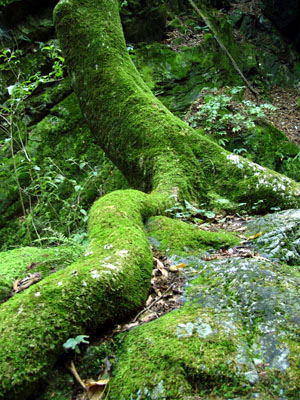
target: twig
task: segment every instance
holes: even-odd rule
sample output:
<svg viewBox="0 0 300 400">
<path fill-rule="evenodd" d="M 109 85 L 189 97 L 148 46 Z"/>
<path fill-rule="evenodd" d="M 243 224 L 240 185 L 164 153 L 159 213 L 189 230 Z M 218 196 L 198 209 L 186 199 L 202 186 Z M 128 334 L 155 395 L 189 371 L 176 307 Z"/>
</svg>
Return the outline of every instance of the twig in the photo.
<svg viewBox="0 0 300 400">
<path fill-rule="evenodd" d="M 173 287 L 175 284 L 175 282 L 173 282 L 163 294 L 157 298 L 148 306 L 139 312 L 133 320 L 134 323 L 139 317 L 141 315 L 148 310 L 149 312 L 150 310 L 150 308 L 166 295 Z"/>
<path fill-rule="evenodd" d="M 199 15 L 213 34 L 214 37 L 221 49 L 222 49 L 229 59 L 237 73 L 238 73 L 249 89 L 255 96 L 256 98 L 260 95 L 259 94 L 248 81 L 244 75 L 231 55 L 217 34 L 212 26 L 209 21 L 203 13 L 196 5 L 193 0 L 189 0 L 189 1 L 191 5 Z"/>
<path fill-rule="evenodd" d="M 72 374 L 77 382 L 79 383 L 81 387 L 85 390 L 87 390 L 87 388 L 86 386 L 80 377 L 78 373 L 74 364 L 73 359 L 70 364 L 66 366 Z"/>
</svg>

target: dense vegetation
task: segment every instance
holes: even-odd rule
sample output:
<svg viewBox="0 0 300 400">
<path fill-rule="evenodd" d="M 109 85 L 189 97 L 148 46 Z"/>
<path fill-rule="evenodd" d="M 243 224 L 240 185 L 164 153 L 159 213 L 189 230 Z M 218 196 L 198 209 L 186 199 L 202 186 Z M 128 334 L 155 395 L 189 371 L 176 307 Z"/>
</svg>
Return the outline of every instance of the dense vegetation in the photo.
<svg viewBox="0 0 300 400">
<path fill-rule="evenodd" d="M 18 398 L 30 395 L 39 381 L 45 378 L 63 349 L 62 345 L 70 337 L 96 331 L 135 312 L 146 300 L 152 267 L 152 252 L 146 237 L 153 236 L 163 252 L 189 259 L 194 264 L 204 252 L 239 244 L 233 233 L 199 231 L 197 227 L 165 217 L 155 217 L 147 224 L 147 236 L 143 225 L 149 217 L 163 214 L 191 222 L 211 220 L 217 215 L 263 213 L 298 207 L 300 190 L 298 183 L 300 165 L 298 144 L 270 122 L 278 110 L 271 104 L 273 87 L 279 86 L 295 92 L 300 73 L 300 57 L 297 51 L 297 38 L 287 31 L 288 41 L 271 25 L 284 30 L 273 18 L 269 2 L 265 1 L 261 10 L 255 0 L 245 12 L 243 2 L 218 1 L 206 3 L 201 9 L 204 19 L 185 1 L 85 1 L 70 0 L 37 5 L 33 0 L 24 5 L 22 1 L 0 1 L 2 43 L 0 73 L 1 126 L 0 145 L 0 246 L 4 252 L 0 266 L 1 336 L 0 398 Z M 205 394 L 251 398 L 254 370 L 247 361 L 239 363 L 240 375 L 228 366 L 245 341 L 250 346 L 245 352 L 256 354 L 249 344 L 260 340 L 258 325 L 271 322 L 257 312 L 252 327 L 250 307 L 232 323 L 233 336 L 224 328 L 232 320 L 216 316 L 217 305 L 212 302 L 212 308 L 185 305 L 176 315 L 172 313 L 160 322 L 128 335 L 115 380 L 111 387 L 111 399 L 118 398 L 121 386 L 123 399 L 167 398 L 174 399 Z M 202 273 L 193 283 L 195 289 L 187 293 L 192 304 L 200 291 L 207 288 L 207 298 L 220 283 L 219 299 L 230 297 L 231 308 L 225 310 L 235 313 L 244 298 L 237 295 L 233 276 L 225 277 L 221 263 L 207 275 Z M 296 357 L 297 351 L 296 336 L 291 335 L 280 341 L 280 349 L 289 344 L 291 369 L 286 374 L 271 367 L 268 377 L 274 391 L 278 381 L 288 397 L 298 396 Z M 175 360 L 169 379 L 163 379 L 168 363 L 156 374 L 151 391 L 142 368 L 140 376 L 131 365 L 140 363 L 149 371 L 159 369 L 157 355 L 163 352 L 159 339 L 161 331 L 173 350 L 163 356 Z M 44 279 L 9 299 L 27 273 L 29 260 L 34 272 L 41 273 Z M 286 331 L 292 332 L 291 308 L 285 307 L 277 282 L 273 291 L 279 300 L 273 307 L 286 315 Z M 207 349 L 201 362 L 207 366 L 204 372 L 196 356 L 203 329 L 217 333 L 207 341 Z M 235 65 L 219 47 L 220 41 L 234 59 L 250 88 L 255 85 L 256 98 L 246 87 Z M 289 270 L 289 288 L 293 305 L 297 289 L 296 276 Z M 267 277 L 279 273 L 275 266 L 262 263 L 259 267 Z M 153 362 L 144 363 L 142 355 L 149 339 L 153 343 L 149 355 Z M 264 382 L 259 381 L 255 389 L 269 399 Z M 179 360 L 180 338 L 190 336 Z M 251 301 L 256 302 L 262 287 L 254 285 Z M 55 34 L 52 19 L 53 7 L 56 3 L 55 21 L 59 42 Z M 207 383 L 202 387 L 195 383 L 200 378 Z M 128 360 L 127 349 L 137 356 Z M 123 40 L 120 13 L 127 42 Z M 175 385 L 176 375 L 181 376 L 180 384 Z M 242 263 L 235 268 L 250 268 Z M 141 348 L 135 344 L 139 337 Z M 217 385 L 216 376 L 222 376 Z"/>
</svg>

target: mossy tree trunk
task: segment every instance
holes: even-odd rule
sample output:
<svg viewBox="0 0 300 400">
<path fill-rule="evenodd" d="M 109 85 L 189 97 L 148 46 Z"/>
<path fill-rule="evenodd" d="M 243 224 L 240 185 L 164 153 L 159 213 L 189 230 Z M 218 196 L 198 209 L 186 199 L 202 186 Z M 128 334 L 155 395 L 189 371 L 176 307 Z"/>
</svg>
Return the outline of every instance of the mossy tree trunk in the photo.
<svg viewBox="0 0 300 400">
<path fill-rule="evenodd" d="M 73 85 L 83 113 L 98 143 L 129 180 L 136 190 L 119 191 L 108 195 L 96 202 L 91 211 L 89 221 L 89 248 L 84 257 L 67 268 L 43 280 L 1 306 L 0 315 L 0 399 L 25 399 L 40 380 L 46 377 L 57 356 L 62 353 L 62 345 L 69 337 L 84 333 L 92 332 L 137 310 L 145 300 L 150 282 L 152 263 L 151 250 L 145 235 L 143 223 L 147 216 L 161 214 L 170 204 L 169 194 L 175 194 L 182 198 L 207 201 L 215 195 L 225 197 L 234 204 L 247 201 L 250 206 L 263 198 L 263 208 L 278 205 L 283 208 L 298 206 L 300 191 L 298 184 L 280 175 L 227 152 L 189 127 L 170 113 L 154 96 L 139 75 L 128 54 L 119 17 L 119 0 L 61 0 L 55 9 L 55 22 Z"/>
<path fill-rule="evenodd" d="M 258 200 L 265 199 L 265 207 L 276 204 L 284 208 L 297 205 L 300 192 L 298 185 L 239 157 L 227 152 L 210 140 L 202 136 L 176 117 L 155 97 L 139 75 L 127 51 L 119 15 L 119 0 L 64 0 L 59 3 L 55 11 L 55 20 L 57 31 L 66 60 L 74 89 L 79 100 L 82 111 L 98 144 L 125 175 L 134 188 L 148 192 L 157 191 L 169 194 L 175 191 L 179 192 L 182 198 L 190 198 L 207 200 L 207 191 L 215 191 L 236 203 L 247 200 L 250 205 Z M 290 186 L 288 197 L 286 191 L 286 185 Z"/>
</svg>

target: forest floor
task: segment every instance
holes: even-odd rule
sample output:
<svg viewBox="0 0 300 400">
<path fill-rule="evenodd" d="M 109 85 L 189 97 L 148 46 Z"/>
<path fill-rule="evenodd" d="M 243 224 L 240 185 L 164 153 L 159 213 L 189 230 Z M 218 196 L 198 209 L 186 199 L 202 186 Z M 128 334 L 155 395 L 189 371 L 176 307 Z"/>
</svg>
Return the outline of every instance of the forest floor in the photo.
<svg viewBox="0 0 300 400">
<path fill-rule="evenodd" d="M 269 95 L 270 100 L 268 102 L 277 108 L 275 112 L 266 112 L 267 120 L 273 124 L 277 128 L 286 134 L 287 138 L 298 146 L 300 146 L 300 109 L 298 104 L 300 98 L 299 94 L 295 89 L 278 87 L 273 87 Z M 247 88 L 244 94 L 244 99 L 253 101 L 259 105 L 267 102 L 261 95 L 257 100 L 254 96 Z"/>
<path fill-rule="evenodd" d="M 93 343 L 104 345 L 110 345 L 114 346 L 116 335 L 127 332 L 137 326 L 150 322 L 175 309 L 179 308 L 183 305 L 182 294 L 184 290 L 187 274 L 184 269 L 187 265 L 183 263 L 177 264 L 159 251 L 153 247 L 153 267 L 151 283 L 148 298 L 143 309 L 130 319 L 108 331 L 100 338 Z M 189 223 L 197 224 L 199 229 L 214 232 L 221 230 L 234 233 L 241 241 L 239 245 L 231 248 L 222 248 L 211 253 L 206 252 L 199 258 L 205 261 L 220 260 L 233 257 L 246 258 L 261 258 L 260 254 L 255 252 L 252 246 L 252 240 L 259 236 L 259 234 L 251 237 L 246 237 L 245 232 L 247 228 L 247 223 L 252 217 L 248 216 L 234 215 L 223 215 L 221 214 L 201 222 L 185 221 Z M 70 400 L 87 400 L 91 399 L 87 391 L 83 390 L 78 383 L 74 382 L 72 395 Z M 90 378 L 101 381 L 102 375 L 111 375 L 112 370 L 107 374 L 107 363 L 98 368 L 102 368 L 99 376 Z M 84 365 L 84 360 L 79 358 L 77 363 L 79 371 L 89 367 Z M 113 351 L 109 357 L 116 362 L 118 361 Z M 106 397 L 101 397 L 101 392 L 98 392 L 99 397 L 95 396 L 95 400 L 99 400 Z M 113 367 L 109 362 L 109 368 Z"/>
</svg>

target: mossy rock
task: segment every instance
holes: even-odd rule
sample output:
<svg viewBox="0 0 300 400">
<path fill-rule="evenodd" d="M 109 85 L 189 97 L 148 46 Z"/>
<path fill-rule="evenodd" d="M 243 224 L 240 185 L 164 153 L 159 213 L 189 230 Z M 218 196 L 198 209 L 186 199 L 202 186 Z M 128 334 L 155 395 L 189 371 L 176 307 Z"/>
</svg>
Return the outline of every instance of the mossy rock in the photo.
<svg viewBox="0 0 300 400">
<path fill-rule="evenodd" d="M 241 134 L 231 139 L 228 145 L 228 150 L 237 152 L 240 149 L 244 149 L 247 151 L 245 154 L 247 158 L 263 166 L 277 171 L 298 181 L 300 172 L 300 164 L 295 157 L 296 157 L 299 152 L 299 148 L 293 143 L 288 140 L 284 132 L 281 131 L 267 122 L 260 121 L 256 125 L 256 127 Z"/>
<path fill-rule="evenodd" d="M 191 398 L 196 395 L 203 395 L 207 398 L 215 398 L 208 395 L 236 395 L 246 393 L 250 388 L 245 389 L 246 380 L 242 374 L 237 374 L 228 366 L 233 363 L 240 344 L 240 338 L 226 329 L 217 314 L 204 312 L 200 308 L 186 307 L 180 310 L 174 311 L 154 322 L 134 329 L 128 334 L 120 351 L 118 368 L 110 386 L 109 400 L 146 399 L 152 399 L 179 400 Z"/>
<path fill-rule="evenodd" d="M 142 77 L 147 84 L 164 104 L 172 111 L 182 116 L 182 112 L 187 110 L 191 103 L 196 100 L 199 96 L 203 87 L 220 87 L 226 84 L 228 85 L 241 84 L 239 76 L 237 76 L 227 58 L 217 46 L 213 38 L 208 36 L 206 40 L 198 46 L 192 47 L 182 47 L 176 51 L 163 44 L 157 43 L 142 45 L 132 51 L 132 57 Z"/>
<path fill-rule="evenodd" d="M 110 385 L 109 399 L 162 399 L 166 400 L 203 398 L 208 399 L 239 398 L 243 399 L 262 398 L 270 400 L 284 392 L 286 399 L 294 399 L 300 396 L 299 376 L 299 340 L 300 310 L 297 299 L 299 295 L 299 273 L 290 267 L 276 264 L 264 259 L 230 258 L 217 261 L 207 262 L 193 256 L 177 256 L 173 254 L 173 260 L 179 262 L 183 260 L 188 264 L 182 272 L 186 279 L 182 295 L 183 307 L 166 315 L 158 320 L 133 329 L 125 337 L 124 343 L 119 350 L 119 363 Z"/>
<path fill-rule="evenodd" d="M 300 214 L 299 210 L 288 210 L 268 215 L 262 217 L 258 217 L 250 221 L 248 225 L 248 229 L 249 235 L 254 235 L 258 234 L 258 236 L 253 242 L 254 248 L 260 252 L 265 257 L 277 262 L 283 262 L 287 264 L 298 266 L 300 263 L 300 227 L 299 220 Z"/>
</svg>

